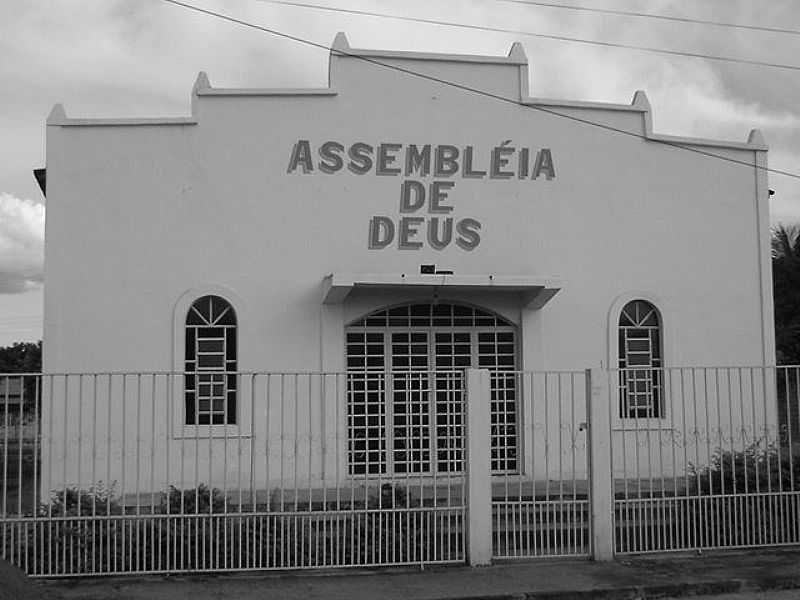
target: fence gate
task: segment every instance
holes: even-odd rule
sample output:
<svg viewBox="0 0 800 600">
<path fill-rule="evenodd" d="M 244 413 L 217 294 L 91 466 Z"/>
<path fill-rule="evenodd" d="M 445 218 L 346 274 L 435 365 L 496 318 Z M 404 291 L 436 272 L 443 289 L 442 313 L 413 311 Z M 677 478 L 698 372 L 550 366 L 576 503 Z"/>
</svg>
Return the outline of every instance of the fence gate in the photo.
<svg viewBox="0 0 800 600">
<path fill-rule="evenodd" d="M 517 450 L 512 461 L 493 466 L 492 488 L 493 558 L 504 559 L 533 557 L 588 556 L 590 552 L 590 532 L 588 470 L 586 428 L 586 395 L 587 377 L 585 371 L 537 372 L 492 371 L 491 376 L 491 402 L 499 404 L 518 415 L 519 428 L 514 432 Z M 501 425 L 493 422 L 493 430 Z"/>
</svg>

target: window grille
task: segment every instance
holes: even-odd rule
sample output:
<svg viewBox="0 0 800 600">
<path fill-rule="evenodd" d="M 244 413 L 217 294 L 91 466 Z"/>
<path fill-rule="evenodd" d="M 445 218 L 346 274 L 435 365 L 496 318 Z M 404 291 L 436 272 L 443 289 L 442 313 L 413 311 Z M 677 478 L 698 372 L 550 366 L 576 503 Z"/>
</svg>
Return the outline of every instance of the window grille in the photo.
<svg viewBox="0 0 800 600">
<path fill-rule="evenodd" d="M 229 302 L 218 296 L 207 295 L 196 300 L 187 312 L 185 332 L 185 387 L 186 425 L 236 424 L 237 363 L 237 322 L 235 312 Z"/>
<path fill-rule="evenodd" d="M 494 472 L 514 472 L 517 468 L 516 330 L 513 324 L 491 313 L 473 307 L 449 303 L 403 305 L 379 311 L 352 323 L 347 330 L 349 469 L 351 474 L 423 474 L 437 472 L 462 472 L 464 467 L 464 447 L 463 380 L 454 373 L 473 366 L 491 370 L 491 465 Z"/>
<path fill-rule="evenodd" d="M 347 412 L 349 437 L 348 442 L 348 454 L 351 473 L 370 474 L 382 474 L 386 472 L 386 414 L 384 398 L 386 376 L 384 370 L 384 333 L 351 332 L 347 334 L 347 381 L 348 403 Z"/>
<path fill-rule="evenodd" d="M 515 350 L 513 331 L 478 332 L 478 367 L 490 369 L 491 415 L 491 457 L 493 470 L 505 472 L 516 470 L 516 445 L 517 427 L 516 416 L 517 399 L 516 395 Z"/>
<path fill-rule="evenodd" d="M 619 397 L 621 418 L 664 418 L 661 340 L 661 325 L 657 309 L 651 304 L 643 300 L 634 300 L 625 305 L 620 315 L 618 333 L 619 355 Z"/>
</svg>

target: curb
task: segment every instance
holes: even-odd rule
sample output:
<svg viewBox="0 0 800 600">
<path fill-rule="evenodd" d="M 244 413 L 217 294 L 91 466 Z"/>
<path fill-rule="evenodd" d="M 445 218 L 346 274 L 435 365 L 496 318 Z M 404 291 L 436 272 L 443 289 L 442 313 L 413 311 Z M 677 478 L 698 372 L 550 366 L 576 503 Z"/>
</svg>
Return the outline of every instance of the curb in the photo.
<svg viewBox="0 0 800 600">
<path fill-rule="evenodd" d="M 762 590 L 777 589 L 790 589 L 800 587 L 800 576 L 771 580 L 759 580 L 755 582 L 747 582 L 740 580 L 725 580 L 691 583 L 633 586 L 613 588 L 599 588 L 576 591 L 549 591 L 473 596 L 445 597 L 437 600 L 649 600 L 734 593 L 752 589 Z"/>
</svg>

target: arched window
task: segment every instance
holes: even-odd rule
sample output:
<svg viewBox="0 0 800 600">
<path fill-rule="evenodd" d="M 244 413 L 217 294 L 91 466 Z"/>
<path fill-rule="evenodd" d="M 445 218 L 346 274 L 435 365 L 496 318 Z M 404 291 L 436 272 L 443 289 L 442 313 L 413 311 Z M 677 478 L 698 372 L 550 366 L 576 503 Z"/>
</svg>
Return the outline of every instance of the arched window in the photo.
<svg viewBox="0 0 800 600">
<path fill-rule="evenodd" d="M 187 313 L 185 328 L 185 387 L 186 425 L 236 424 L 237 361 L 237 321 L 235 311 L 228 301 L 216 295 L 206 295 L 194 301 Z"/>
<path fill-rule="evenodd" d="M 620 375 L 619 380 L 620 418 L 660 418 L 664 416 L 663 396 L 662 347 L 662 338 L 661 323 L 657 308 L 645 300 L 633 300 L 625 305 L 620 314 L 618 330 L 619 363 Z"/>
<path fill-rule="evenodd" d="M 400 305 L 372 313 L 349 324 L 346 333 L 346 356 L 348 372 L 348 461 L 351 474 L 455 473 L 464 471 L 464 439 L 463 386 L 456 372 L 471 367 L 490 370 L 491 406 L 491 469 L 497 474 L 517 471 L 518 432 L 516 370 L 516 326 L 499 316 L 472 306 L 443 302 Z"/>
</svg>

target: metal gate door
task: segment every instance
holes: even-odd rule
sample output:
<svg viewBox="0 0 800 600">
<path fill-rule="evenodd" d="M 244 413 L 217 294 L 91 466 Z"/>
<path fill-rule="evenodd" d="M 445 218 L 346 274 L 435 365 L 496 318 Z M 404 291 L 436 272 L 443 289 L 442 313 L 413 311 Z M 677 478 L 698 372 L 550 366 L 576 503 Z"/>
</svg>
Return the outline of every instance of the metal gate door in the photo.
<svg viewBox="0 0 800 600">
<path fill-rule="evenodd" d="M 493 372 L 492 402 L 502 394 L 517 393 L 521 427 L 519 468 L 494 475 L 492 500 L 493 522 L 493 557 L 502 559 L 555 556 L 588 556 L 590 552 L 590 521 L 588 491 L 588 452 L 584 425 L 586 421 L 586 373 L 582 371 L 540 372 Z"/>
</svg>

